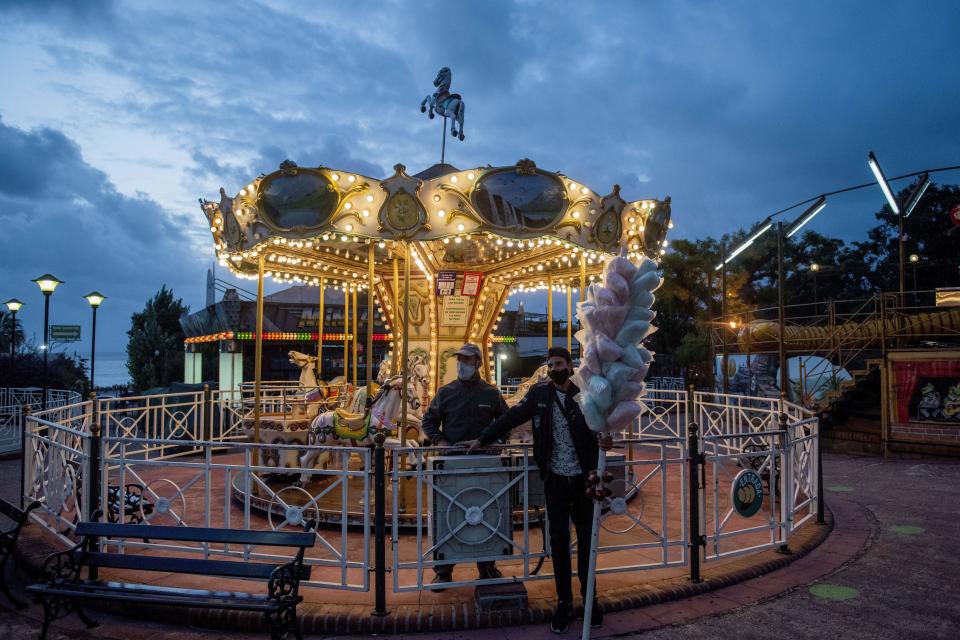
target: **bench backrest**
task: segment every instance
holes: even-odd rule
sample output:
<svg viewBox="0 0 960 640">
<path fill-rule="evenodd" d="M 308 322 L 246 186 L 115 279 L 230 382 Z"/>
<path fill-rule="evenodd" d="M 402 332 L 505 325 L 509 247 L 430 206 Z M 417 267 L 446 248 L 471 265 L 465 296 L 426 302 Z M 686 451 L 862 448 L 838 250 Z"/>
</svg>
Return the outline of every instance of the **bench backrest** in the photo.
<svg viewBox="0 0 960 640">
<path fill-rule="evenodd" d="M 80 536 L 94 536 L 108 538 L 146 539 L 190 542 L 253 545 L 288 547 L 313 547 L 316 541 L 316 535 L 310 532 L 260 531 L 241 529 L 186 527 L 104 523 L 96 522 L 78 522 L 75 533 Z"/>
<path fill-rule="evenodd" d="M 118 539 L 141 539 L 221 544 L 252 545 L 299 548 L 298 559 L 303 548 L 315 546 L 316 536 L 311 532 L 255 531 L 240 529 L 228 529 L 79 522 L 75 531 L 79 536 Z M 201 558 L 146 555 L 142 553 L 114 553 L 100 551 L 84 553 L 83 560 L 84 565 L 109 568 L 205 575 L 234 578 L 268 579 L 276 567 L 284 562 L 250 562 Z M 302 580 L 309 579 L 311 571 L 309 566 L 300 565 L 298 578 Z"/>
</svg>

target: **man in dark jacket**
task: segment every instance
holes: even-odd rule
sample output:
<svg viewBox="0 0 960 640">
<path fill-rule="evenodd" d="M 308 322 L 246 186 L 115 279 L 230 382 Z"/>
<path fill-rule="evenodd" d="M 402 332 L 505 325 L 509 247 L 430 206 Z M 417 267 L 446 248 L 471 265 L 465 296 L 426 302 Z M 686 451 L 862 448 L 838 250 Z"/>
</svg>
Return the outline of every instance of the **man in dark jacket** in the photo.
<svg viewBox="0 0 960 640">
<path fill-rule="evenodd" d="M 547 364 L 550 380 L 534 385 L 522 400 L 486 428 L 475 441 L 463 444 L 472 452 L 503 437 L 511 430 L 532 420 L 534 459 L 544 481 L 552 558 L 558 602 L 551 624 L 551 630 L 558 634 L 566 631 L 573 616 L 573 606 L 569 527 L 572 520 L 577 534 L 578 573 L 582 596 L 586 595 L 592 525 L 593 503 L 586 495 L 586 474 L 597 468 L 600 445 L 609 450 L 612 441 L 608 438 L 598 439 L 598 435 L 589 429 L 574 397 L 580 390 L 569 379 L 573 372 L 570 353 L 563 347 L 549 348 Z M 590 626 L 601 626 L 602 613 L 595 602 Z"/>
<path fill-rule="evenodd" d="M 484 428 L 507 411 L 507 406 L 498 389 L 482 380 L 478 374 L 482 361 L 480 348 L 470 343 L 464 345 L 456 352 L 457 364 L 457 379 L 440 388 L 421 419 L 421 429 L 434 445 L 447 446 L 478 438 Z M 497 578 L 502 576 L 493 561 L 477 562 L 478 571 L 481 579 Z M 447 583 L 452 581 L 453 564 L 435 566 L 433 584 Z"/>
</svg>

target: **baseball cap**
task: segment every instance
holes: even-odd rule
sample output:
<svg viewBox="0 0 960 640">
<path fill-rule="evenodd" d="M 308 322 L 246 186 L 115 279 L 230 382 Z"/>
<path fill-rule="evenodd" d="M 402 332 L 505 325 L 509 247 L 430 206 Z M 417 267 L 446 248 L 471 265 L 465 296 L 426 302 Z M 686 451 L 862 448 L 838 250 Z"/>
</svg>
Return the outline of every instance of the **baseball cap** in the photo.
<svg viewBox="0 0 960 640">
<path fill-rule="evenodd" d="M 460 349 L 455 352 L 455 355 L 471 356 L 476 357 L 482 359 L 482 354 L 480 348 L 474 344 L 470 343 L 465 343 Z"/>
</svg>

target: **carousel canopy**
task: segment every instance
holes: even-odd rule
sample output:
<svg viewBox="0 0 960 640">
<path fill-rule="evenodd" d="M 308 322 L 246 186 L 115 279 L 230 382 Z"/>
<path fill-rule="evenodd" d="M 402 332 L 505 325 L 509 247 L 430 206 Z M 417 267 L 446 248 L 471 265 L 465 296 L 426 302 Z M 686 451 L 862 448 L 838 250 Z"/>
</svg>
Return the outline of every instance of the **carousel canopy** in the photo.
<svg viewBox="0 0 960 640">
<path fill-rule="evenodd" d="M 259 257 L 264 256 L 265 277 L 284 282 L 326 283 L 365 288 L 370 245 L 374 248 L 375 271 L 380 277 L 390 274 L 392 258 L 403 255 L 399 248 L 407 243 L 415 266 L 429 279 L 446 270 L 471 271 L 514 288 L 540 288 L 549 281 L 555 286 L 576 286 L 583 273 L 597 274 L 604 256 L 624 252 L 633 257 L 658 257 L 665 251 L 670 220 L 670 198 L 624 201 L 616 184 L 605 197 L 560 173 L 545 172 L 525 158 L 513 166 L 458 169 L 450 165 L 436 165 L 413 177 L 406 174 L 404 165 L 396 165 L 394 175 L 382 180 L 325 167 L 305 168 L 286 160 L 277 171 L 258 177 L 231 199 L 222 188 L 220 202 L 201 200 L 220 261 L 241 277 L 257 278 Z"/>
</svg>

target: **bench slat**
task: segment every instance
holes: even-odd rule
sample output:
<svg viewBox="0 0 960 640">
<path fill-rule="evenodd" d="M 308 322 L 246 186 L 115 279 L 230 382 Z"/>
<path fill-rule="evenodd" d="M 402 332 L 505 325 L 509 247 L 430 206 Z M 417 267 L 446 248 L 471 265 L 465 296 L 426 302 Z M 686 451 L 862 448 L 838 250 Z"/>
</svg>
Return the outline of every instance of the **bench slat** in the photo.
<svg viewBox="0 0 960 640">
<path fill-rule="evenodd" d="M 23 512 L 19 508 L 3 499 L 4 498 L 0 498 L 0 512 L 8 518 L 18 523 L 23 516 Z"/>
<path fill-rule="evenodd" d="M 268 579 L 279 563 L 270 564 L 266 563 L 174 557 L 95 552 L 85 555 L 83 564 L 97 567 L 178 573 L 208 575 L 226 577 Z M 311 571 L 309 566 L 301 566 L 300 579 L 309 579 Z"/>
<path fill-rule="evenodd" d="M 113 538 L 148 539 L 233 544 L 247 544 L 268 546 L 313 547 L 316 541 L 315 534 L 308 532 L 295 532 L 255 531 L 239 529 L 188 527 L 78 522 L 75 533 L 80 536 L 95 536 Z"/>
</svg>

